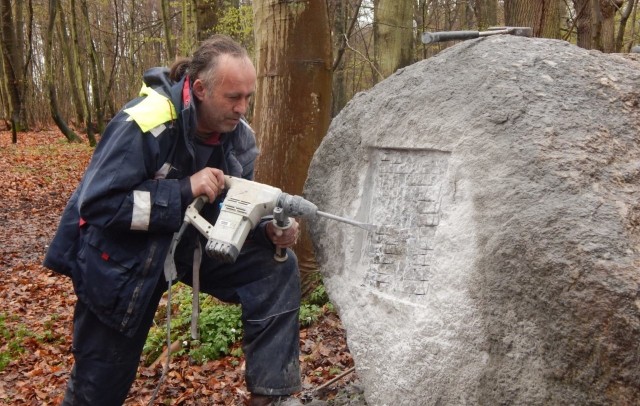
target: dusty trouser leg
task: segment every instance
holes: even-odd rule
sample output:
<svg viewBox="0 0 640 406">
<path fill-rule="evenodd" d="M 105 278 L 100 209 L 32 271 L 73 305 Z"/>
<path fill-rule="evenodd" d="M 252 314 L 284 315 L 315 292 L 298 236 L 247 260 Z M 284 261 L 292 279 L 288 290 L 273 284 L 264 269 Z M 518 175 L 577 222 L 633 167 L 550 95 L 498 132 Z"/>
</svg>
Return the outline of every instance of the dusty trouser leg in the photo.
<svg viewBox="0 0 640 406">
<path fill-rule="evenodd" d="M 159 282 L 137 332 L 133 337 L 129 337 L 103 324 L 81 300 L 77 302 L 74 315 L 73 350 L 75 363 L 71 372 L 62 406 L 119 406 L 123 404 L 136 375 L 141 353 L 157 307 L 160 299 L 165 289 L 163 276 Z"/>
<path fill-rule="evenodd" d="M 288 261 L 278 262 L 273 259 L 274 251 L 258 244 L 246 243 L 235 264 L 220 264 L 208 258 L 204 258 L 201 270 L 201 290 L 213 295 L 224 301 L 241 304 L 244 333 L 243 348 L 246 360 L 245 380 L 248 388 L 251 393 L 270 395 L 286 395 L 301 390 L 301 382 L 299 362 L 299 325 L 298 318 L 300 303 L 300 280 L 297 261 L 293 252 L 288 249 Z M 184 282 L 191 283 L 190 276 Z"/>
<path fill-rule="evenodd" d="M 272 277 L 257 281 L 240 289 L 239 292 L 243 306 L 244 343 L 243 348 L 247 360 L 245 378 L 248 389 L 251 393 L 270 395 L 286 395 L 300 390 L 299 337 L 300 282 L 297 265 L 285 264 L 274 268 Z M 289 259 L 294 256 L 290 252 Z"/>
</svg>

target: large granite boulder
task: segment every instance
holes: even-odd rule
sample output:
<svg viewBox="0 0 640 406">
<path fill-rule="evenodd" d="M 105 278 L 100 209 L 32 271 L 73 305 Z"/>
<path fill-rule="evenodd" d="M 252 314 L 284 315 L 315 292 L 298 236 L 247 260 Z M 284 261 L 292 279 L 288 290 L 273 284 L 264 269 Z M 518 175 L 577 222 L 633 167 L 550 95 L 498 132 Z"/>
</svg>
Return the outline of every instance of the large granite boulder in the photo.
<svg viewBox="0 0 640 406">
<path fill-rule="evenodd" d="M 304 195 L 322 210 L 378 225 L 372 232 L 322 218 L 312 223 L 311 232 L 325 284 L 346 328 L 349 346 L 369 405 L 640 405 L 640 63 L 620 56 L 584 50 L 561 41 L 504 36 L 493 36 L 458 44 L 429 59 L 401 70 L 365 93 L 358 94 L 336 118 L 312 161 Z"/>
</svg>

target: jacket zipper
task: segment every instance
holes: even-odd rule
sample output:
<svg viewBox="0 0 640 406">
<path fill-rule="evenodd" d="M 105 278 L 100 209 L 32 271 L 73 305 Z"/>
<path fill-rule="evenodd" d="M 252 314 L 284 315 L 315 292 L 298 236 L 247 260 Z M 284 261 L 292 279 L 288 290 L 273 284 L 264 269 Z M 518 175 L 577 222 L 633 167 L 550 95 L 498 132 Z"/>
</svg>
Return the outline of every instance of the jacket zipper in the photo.
<svg viewBox="0 0 640 406">
<path fill-rule="evenodd" d="M 151 244 L 149 254 L 147 257 L 143 268 L 141 277 L 135 288 L 124 318 L 121 324 L 121 331 L 124 331 L 130 319 L 135 307 L 136 302 L 144 284 L 147 275 L 152 264 L 156 249 L 158 244 L 157 241 L 153 241 L 152 246 Z"/>
</svg>

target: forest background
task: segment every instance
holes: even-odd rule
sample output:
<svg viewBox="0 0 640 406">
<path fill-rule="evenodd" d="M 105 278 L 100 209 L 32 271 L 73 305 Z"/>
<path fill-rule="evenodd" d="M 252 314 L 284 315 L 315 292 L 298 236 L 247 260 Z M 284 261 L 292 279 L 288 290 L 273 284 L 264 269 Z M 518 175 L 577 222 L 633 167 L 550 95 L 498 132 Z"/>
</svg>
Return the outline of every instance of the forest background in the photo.
<svg viewBox="0 0 640 406">
<path fill-rule="evenodd" d="M 436 54 L 455 42 L 426 45 L 421 42 L 422 32 L 461 30 L 483 31 L 496 26 L 532 27 L 533 36 L 564 40 L 584 48 L 609 53 L 631 52 L 640 42 L 639 0 L 210 0 L 0 0 L 0 125 L 11 135 L 0 145 L 3 167 L 14 162 L 13 158 L 43 154 L 38 158 L 20 163 L 35 168 L 52 158 L 44 159 L 44 154 L 68 154 L 61 158 L 73 168 L 72 175 L 54 176 L 65 185 L 49 185 L 56 197 L 55 215 L 48 214 L 48 230 L 40 229 L 49 239 L 55 229 L 55 221 L 78 180 L 89 154 L 109 120 L 123 104 L 136 96 L 141 86 L 141 74 L 150 67 L 170 65 L 175 58 L 189 55 L 201 41 L 214 33 L 228 34 L 247 48 L 258 70 L 258 87 L 248 119 L 256 131 L 262 155 L 255 170 L 258 181 L 301 195 L 311 157 L 327 132 L 331 120 L 356 93 L 366 90 L 403 67 Z M 10 200 L 0 218 L 5 226 L 13 217 L 24 223 L 33 219 L 25 210 L 35 204 L 29 187 L 43 187 L 42 179 L 21 184 L 1 178 L 3 201 Z M 297 247 L 306 296 L 316 294 L 319 283 L 311 242 L 306 233 Z M 0 357 L 16 353 L 7 348 L 19 334 L 7 315 L 0 312 Z M 13 280 L 23 271 L 30 271 L 10 258 L 0 262 L 6 280 Z M 54 152 L 34 145 L 50 145 L 57 139 L 72 143 Z M 54 283 L 50 276 L 43 276 L 43 283 Z M 54 172 L 61 164 L 50 161 Z M 38 258 L 29 258 L 30 264 L 38 264 Z M 21 337 L 18 347 L 29 340 Z M 9 292 L 2 298 L 12 300 Z M 82 144 L 80 156 L 76 144 Z M 18 217 L 13 210 L 24 211 Z M 4 293 L 13 290 L 3 286 Z"/>
<path fill-rule="evenodd" d="M 640 40 L 637 0 L 297 0 L 291 1 L 207 0 L 0 0 L 1 77 L 0 84 L 0 115 L 6 126 L 19 132 L 56 123 L 67 137 L 73 139 L 75 135 L 66 125 L 86 135 L 91 143 L 122 104 L 131 99 L 140 88 L 142 72 L 151 67 L 169 65 L 177 56 L 188 56 L 198 43 L 213 33 L 228 34 L 244 45 L 256 62 L 264 62 L 259 68 L 261 76 L 290 76 L 296 64 L 306 63 L 331 74 L 330 93 L 332 101 L 328 115 L 334 117 L 355 93 L 369 88 L 399 68 L 434 55 L 452 42 L 424 46 L 419 39 L 424 31 L 481 30 L 500 25 L 532 27 L 534 37 L 563 39 L 584 48 L 610 52 L 629 52 Z M 266 68 L 289 63 L 277 72 Z M 285 101 L 258 107 L 272 109 Z M 311 61 L 303 61 L 302 56 L 316 57 Z"/>
</svg>

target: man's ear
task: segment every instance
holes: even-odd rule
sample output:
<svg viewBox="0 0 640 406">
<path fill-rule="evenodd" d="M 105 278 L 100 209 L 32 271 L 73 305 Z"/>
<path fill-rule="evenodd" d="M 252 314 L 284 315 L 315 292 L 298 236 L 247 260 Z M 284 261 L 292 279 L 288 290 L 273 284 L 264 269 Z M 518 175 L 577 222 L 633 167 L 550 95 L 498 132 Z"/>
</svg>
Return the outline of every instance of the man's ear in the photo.
<svg viewBox="0 0 640 406">
<path fill-rule="evenodd" d="M 192 91 L 195 97 L 200 101 L 204 100 L 206 90 L 203 81 L 200 79 L 196 79 L 193 84 L 192 89 Z"/>
</svg>

